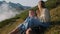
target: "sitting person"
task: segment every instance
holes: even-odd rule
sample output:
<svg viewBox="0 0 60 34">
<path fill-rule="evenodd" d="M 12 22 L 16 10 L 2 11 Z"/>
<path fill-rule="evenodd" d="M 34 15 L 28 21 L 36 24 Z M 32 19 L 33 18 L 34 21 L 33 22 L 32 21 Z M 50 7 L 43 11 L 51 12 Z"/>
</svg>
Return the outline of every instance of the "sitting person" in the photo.
<svg viewBox="0 0 60 34">
<path fill-rule="evenodd" d="M 32 25 L 32 19 L 34 18 L 34 11 L 32 9 L 31 10 L 29 10 L 29 13 L 28 16 L 26 19 L 22 24 L 19 25 L 16 29 L 15 31 L 20 31 L 20 34 L 21 34 L 25 31 Z M 30 25 L 29 24 L 30 24 Z M 28 25 L 29 25 L 29 26 Z M 13 33 L 13 32 L 12 32 Z"/>
</svg>

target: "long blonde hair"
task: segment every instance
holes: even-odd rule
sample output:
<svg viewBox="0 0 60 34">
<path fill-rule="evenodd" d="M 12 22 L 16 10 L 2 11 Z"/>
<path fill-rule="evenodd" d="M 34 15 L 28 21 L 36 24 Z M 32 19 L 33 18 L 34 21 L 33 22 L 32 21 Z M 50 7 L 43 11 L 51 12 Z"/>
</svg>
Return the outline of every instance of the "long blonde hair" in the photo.
<svg viewBox="0 0 60 34">
<path fill-rule="evenodd" d="M 45 2 L 44 1 L 39 1 L 39 3 L 42 2 L 40 3 L 42 4 L 38 4 L 38 10 L 36 10 L 37 15 L 39 18 L 41 14 L 41 10 L 42 12 L 43 8 L 47 8 L 45 6 Z M 41 5 L 41 6 L 40 7 L 40 5 Z"/>
</svg>

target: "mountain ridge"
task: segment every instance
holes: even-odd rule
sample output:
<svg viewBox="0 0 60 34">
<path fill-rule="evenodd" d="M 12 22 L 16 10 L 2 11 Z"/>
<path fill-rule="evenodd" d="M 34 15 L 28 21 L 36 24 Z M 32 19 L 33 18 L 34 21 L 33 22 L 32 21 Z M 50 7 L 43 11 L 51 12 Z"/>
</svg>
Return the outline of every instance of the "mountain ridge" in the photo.
<svg viewBox="0 0 60 34">
<path fill-rule="evenodd" d="M 1 5 L 1 4 L 5 3 L 9 4 L 9 6 L 13 7 L 11 8 L 15 8 L 18 9 L 16 8 L 23 10 L 28 8 L 32 8 L 28 6 L 24 6 L 18 3 L 8 2 L 4 1 L 0 1 L 0 7 Z"/>
</svg>

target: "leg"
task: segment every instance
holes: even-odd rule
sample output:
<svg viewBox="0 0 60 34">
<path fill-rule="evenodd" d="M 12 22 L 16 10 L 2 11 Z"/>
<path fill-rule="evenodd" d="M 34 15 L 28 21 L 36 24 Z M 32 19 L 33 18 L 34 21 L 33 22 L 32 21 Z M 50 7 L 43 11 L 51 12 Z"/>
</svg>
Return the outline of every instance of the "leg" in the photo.
<svg viewBox="0 0 60 34">
<path fill-rule="evenodd" d="M 30 34 L 32 30 L 30 27 L 28 30 L 27 28 L 26 34 Z"/>
</svg>

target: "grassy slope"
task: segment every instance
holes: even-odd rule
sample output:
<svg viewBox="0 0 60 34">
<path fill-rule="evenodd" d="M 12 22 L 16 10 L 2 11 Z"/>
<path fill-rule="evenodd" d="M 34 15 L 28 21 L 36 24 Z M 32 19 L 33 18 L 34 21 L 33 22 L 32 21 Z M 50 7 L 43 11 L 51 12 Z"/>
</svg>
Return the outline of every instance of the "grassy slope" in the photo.
<svg viewBox="0 0 60 34">
<path fill-rule="evenodd" d="M 28 10 L 25 10 L 25 11 L 13 18 L 19 18 L 17 19 L 16 20 L 16 21 L 11 24 L 10 22 L 9 24 L 4 26 L 5 27 L 0 28 L 0 34 L 7 34 L 13 30 L 21 23 L 22 23 L 27 16 L 28 15 L 28 11 L 27 13 Z M 9 22 L 11 21 L 9 20 L 8 20 Z M 15 20 L 16 19 L 14 19 L 14 20 Z M 2 23 L 3 23 L 3 22 L 2 21 Z"/>
<path fill-rule="evenodd" d="M 19 24 L 23 22 L 23 20 L 22 19 L 18 19 L 16 22 L 11 25 L 8 25 L 4 27 L 1 29 L 0 30 L 0 34 L 7 34 L 17 27 Z"/>
<path fill-rule="evenodd" d="M 60 14 L 60 6 L 58 6 L 57 8 L 53 9 L 50 11 L 51 12 L 51 15 L 52 17 L 51 18 L 52 21 L 59 21 L 59 23 L 57 22 L 56 23 L 53 23 L 54 25 L 50 26 L 50 28 L 48 28 L 48 30 L 45 32 L 45 34 L 60 34 L 60 15 L 59 15 Z M 58 15 L 59 17 L 56 16 Z M 56 15 L 56 14 L 58 14 Z M 53 16 L 52 16 L 53 15 Z"/>
<path fill-rule="evenodd" d="M 60 25 L 55 25 L 53 26 L 44 33 L 46 34 L 60 34 Z"/>
<path fill-rule="evenodd" d="M 51 21 L 60 21 L 60 14 L 59 16 L 60 12 L 60 5 L 50 11 L 51 17 Z"/>
</svg>

